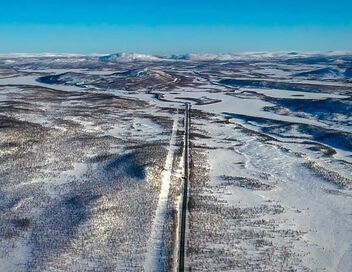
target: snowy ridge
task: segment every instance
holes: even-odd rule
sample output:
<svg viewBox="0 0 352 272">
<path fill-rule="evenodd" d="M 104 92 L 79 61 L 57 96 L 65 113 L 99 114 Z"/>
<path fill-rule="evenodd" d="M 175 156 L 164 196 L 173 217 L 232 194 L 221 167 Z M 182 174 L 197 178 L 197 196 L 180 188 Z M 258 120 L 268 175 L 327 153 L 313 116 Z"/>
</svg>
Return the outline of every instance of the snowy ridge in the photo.
<svg viewBox="0 0 352 272">
<path fill-rule="evenodd" d="M 307 52 L 299 51 L 291 52 L 284 51 L 280 52 L 251 52 L 229 53 L 195 53 L 179 54 L 175 54 L 168 56 L 164 56 L 150 55 L 135 53 L 119 53 L 100 57 L 99 59 L 103 61 L 168 61 L 172 60 L 195 61 L 233 61 L 247 59 L 253 60 L 258 59 L 271 59 L 282 58 L 286 59 L 293 58 L 316 57 L 321 56 L 336 56 L 351 55 L 352 53 L 351 51 L 340 51 L 318 52 Z"/>
<path fill-rule="evenodd" d="M 0 58 L 60 58 L 67 57 L 67 58 L 74 57 L 96 57 L 101 61 L 119 62 L 142 61 L 173 61 L 177 60 L 182 61 L 231 61 L 247 59 L 247 60 L 274 59 L 280 58 L 287 59 L 310 57 L 317 57 L 321 56 L 332 57 L 352 55 L 352 51 L 329 51 L 325 52 L 295 51 L 286 51 L 270 52 L 267 51 L 263 52 L 241 52 L 219 53 L 188 53 L 184 54 L 158 55 L 138 53 L 133 53 L 121 52 L 108 55 L 102 54 L 86 54 L 64 53 L 16 53 L 0 54 Z"/>
<path fill-rule="evenodd" d="M 161 60 L 159 57 L 151 55 L 136 53 L 115 53 L 117 54 L 113 54 L 105 56 L 100 57 L 99 59 L 103 61 L 154 61 Z"/>
<path fill-rule="evenodd" d="M 250 52 L 228 53 L 216 53 L 218 54 L 212 53 L 192 53 L 180 55 L 173 55 L 169 58 L 173 59 L 184 60 L 209 61 L 213 60 L 226 61 L 236 60 L 251 59 L 259 59 L 282 58 L 294 58 L 303 57 L 326 56 L 334 56 L 351 55 L 352 53 L 351 51 L 340 51 L 318 52 L 302 52 L 304 51 L 290 52 L 283 51 L 281 52 Z"/>
</svg>

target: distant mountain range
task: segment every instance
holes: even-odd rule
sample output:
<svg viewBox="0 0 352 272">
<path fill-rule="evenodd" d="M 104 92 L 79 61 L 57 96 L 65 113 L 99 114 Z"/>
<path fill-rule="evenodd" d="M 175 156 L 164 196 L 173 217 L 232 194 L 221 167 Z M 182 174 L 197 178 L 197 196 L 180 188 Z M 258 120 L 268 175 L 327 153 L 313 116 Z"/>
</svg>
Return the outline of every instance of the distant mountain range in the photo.
<svg viewBox="0 0 352 272">
<path fill-rule="evenodd" d="M 283 52 L 254 52 L 232 53 L 191 53 L 183 54 L 161 55 L 156 55 L 137 53 L 126 53 L 124 52 L 107 55 L 99 54 L 85 54 L 51 53 L 22 53 L 0 54 L 0 58 L 37 58 L 41 57 L 46 58 L 53 57 L 51 58 L 78 57 L 95 57 L 102 61 L 117 62 L 144 61 L 173 61 L 177 60 L 204 61 L 225 61 L 248 60 L 275 58 L 279 58 L 292 59 L 310 57 L 326 57 L 347 56 L 352 56 L 352 51 L 339 51 L 317 52 L 297 51 L 287 52 L 281 51 Z"/>
<path fill-rule="evenodd" d="M 220 61 L 230 61 L 234 60 L 255 59 L 282 58 L 291 58 L 329 56 L 352 55 L 352 51 L 332 51 L 328 52 L 255 52 L 233 53 L 198 53 L 178 54 L 168 55 L 170 56 L 153 55 L 134 53 L 118 53 L 99 57 L 100 60 L 105 61 L 116 61 L 114 62 L 123 61 L 157 61 L 180 60 L 205 61 L 211 61 L 215 60 Z"/>
</svg>

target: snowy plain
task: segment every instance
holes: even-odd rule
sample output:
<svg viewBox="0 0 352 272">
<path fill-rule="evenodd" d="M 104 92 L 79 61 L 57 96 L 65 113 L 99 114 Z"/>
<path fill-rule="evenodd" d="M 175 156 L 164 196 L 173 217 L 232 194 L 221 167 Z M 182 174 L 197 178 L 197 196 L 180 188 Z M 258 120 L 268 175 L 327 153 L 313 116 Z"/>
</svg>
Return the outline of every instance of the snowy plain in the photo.
<svg viewBox="0 0 352 272">
<path fill-rule="evenodd" d="M 309 53 L 279 53 L 183 55 L 168 57 L 124 53 L 108 56 L 47 55 L 43 56 L 31 55 L 1 56 L 0 61 L 0 175 L 1 211 L 0 262 L 2 271 L 56 271 L 60 270 L 83 271 L 169 271 L 177 268 L 178 217 L 182 183 L 183 111 L 185 102 L 191 103 L 191 168 L 186 257 L 187 270 L 200 271 L 350 271 L 352 267 L 351 225 L 352 189 L 352 83 L 350 75 L 352 56 L 349 52 Z"/>
</svg>

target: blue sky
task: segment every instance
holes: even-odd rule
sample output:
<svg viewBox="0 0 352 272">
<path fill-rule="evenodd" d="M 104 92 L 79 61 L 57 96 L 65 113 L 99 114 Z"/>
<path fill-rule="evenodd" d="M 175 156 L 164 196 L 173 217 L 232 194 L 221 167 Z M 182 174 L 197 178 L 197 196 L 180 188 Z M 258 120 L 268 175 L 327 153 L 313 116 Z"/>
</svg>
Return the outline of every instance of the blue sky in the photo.
<svg viewBox="0 0 352 272">
<path fill-rule="evenodd" d="M 0 53 L 17 52 L 48 52 L 109 53 L 123 51 L 163 54 L 193 52 L 273 51 L 284 50 L 352 50 L 352 1 L 342 0 L 329 1 L 323 0 L 249 0 L 245 1 L 227 0 L 187 0 L 170 1 L 112 0 L 16 0 L 12 1 L 0 0 Z"/>
</svg>

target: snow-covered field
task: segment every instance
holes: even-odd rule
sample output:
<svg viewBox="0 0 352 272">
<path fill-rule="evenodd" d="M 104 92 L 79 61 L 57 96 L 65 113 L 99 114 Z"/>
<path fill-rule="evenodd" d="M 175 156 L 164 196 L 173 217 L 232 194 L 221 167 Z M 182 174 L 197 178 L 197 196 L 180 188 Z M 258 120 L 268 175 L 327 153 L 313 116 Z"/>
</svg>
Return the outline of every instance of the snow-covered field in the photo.
<svg viewBox="0 0 352 272">
<path fill-rule="evenodd" d="M 300 52 L 217 54 L 154 56 L 139 54 L 116 54 L 109 56 L 56 55 L 14 55 L 0 56 L 0 271 L 168 271 L 177 269 L 180 201 L 183 179 L 183 124 L 184 102 L 191 103 L 190 157 L 191 161 L 185 260 L 187 270 L 198 271 L 352 271 L 352 56 L 350 52 L 308 53 Z"/>
</svg>

